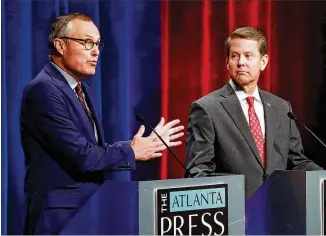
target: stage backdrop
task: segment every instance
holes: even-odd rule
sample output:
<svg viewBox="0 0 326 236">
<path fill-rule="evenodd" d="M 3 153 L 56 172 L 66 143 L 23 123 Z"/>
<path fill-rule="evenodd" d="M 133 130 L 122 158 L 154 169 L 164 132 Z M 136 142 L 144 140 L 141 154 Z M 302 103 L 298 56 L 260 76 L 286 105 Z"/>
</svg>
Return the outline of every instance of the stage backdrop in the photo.
<svg viewBox="0 0 326 236">
<path fill-rule="evenodd" d="M 98 26 L 105 45 L 95 76 L 86 80 L 95 92 L 97 104 L 101 113 L 107 143 L 131 139 L 140 125 L 134 118 L 135 113 L 141 113 L 152 126 L 156 125 L 161 115 L 168 119 L 180 118 L 183 125 L 187 126 L 188 112 L 191 102 L 221 86 L 228 81 L 225 66 L 225 57 L 224 42 L 229 33 L 237 27 L 249 25 L 260 28 L 268 38 L 270 62 L 260 82 L 260 87 L 283 97 L 291 102 L 295 112 L 302 121 L 314 127 L 322 136 L 321 126 L 325 117 L 323 112 L 322 85 L 323 38 L 321 28 L 326 7 L 324 2 L 287 1 L 219 1 L 206 0 L 200 1 L 133 1 L 49 0 L 45 1 L 37 0 L 2 1 L 1 90 L 2 160 L 1 158 L 2 196 L 2 234 L 20 234 L 22 227 L 21 212 L 23 201 L 24 159 L 20 141 L 19 122 L 20 100 L 24 86 L 40 71 L 47 58 L 47 38 L 50 25 L 56 16 L 66 13 L 78 12 L 90 15 Z M 171 155 L 165 154 L 161 159 L 144 163 L 138 163 L 138 170 L 132 175 L 126 172 L 114 173 L 112 179 L 139 180 L 182 178 L 184 172 Z M 182 146 L 173 149 L 182 161 L 185 162 L 185 136 Z M 304 145 L 318 163 L 324 163 L 311 149 L 316 143 L 312 141 Z"/>
</svg>

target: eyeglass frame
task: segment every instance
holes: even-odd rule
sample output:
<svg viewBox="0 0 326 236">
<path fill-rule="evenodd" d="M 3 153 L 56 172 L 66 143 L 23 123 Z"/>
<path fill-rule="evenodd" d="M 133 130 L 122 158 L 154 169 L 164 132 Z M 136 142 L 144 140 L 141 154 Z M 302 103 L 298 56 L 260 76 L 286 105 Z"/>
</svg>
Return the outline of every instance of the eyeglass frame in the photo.
<svg viewBox="0 0 326 236">
<path fill-rule="evenodd" d="M 102 51 L 104 47 L 104 43 L 102 42 L 95 42 L 91 39 L 87 38 L 89 39 L 83 39 L 68 37 L 60 37 L 60 39 L 66 39 L 81 43 L 83 43 L 83 45 L 86 50 L 90 50 L 94 48 L 94 45 L 98 45 L 97 46 L 100 52 L 101 51 Z M 88 40 L 88 43 L 92 42 L 92 47 L 88 48 L 86 46 Z"/>
</svg>

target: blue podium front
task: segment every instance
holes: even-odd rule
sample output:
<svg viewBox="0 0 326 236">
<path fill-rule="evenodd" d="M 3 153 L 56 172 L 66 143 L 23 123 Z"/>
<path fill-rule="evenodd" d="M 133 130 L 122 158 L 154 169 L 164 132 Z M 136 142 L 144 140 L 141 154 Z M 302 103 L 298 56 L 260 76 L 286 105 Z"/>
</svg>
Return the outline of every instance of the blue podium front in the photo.
<svg viewBox="0 0 326 236">
<path fill-rule="evenodd" d="M 247 221 L 246 230 L 246 234 L 251 235 L 324 235 L 324 231 L 326 219 L 324 213 L 324 209 L 326 201 L 325 194 L 325 189 L 326 171 L 274 171 L 264 184 L 255 192 L 251 198 L 246 201 L 246 215 Z"/>
</svg>

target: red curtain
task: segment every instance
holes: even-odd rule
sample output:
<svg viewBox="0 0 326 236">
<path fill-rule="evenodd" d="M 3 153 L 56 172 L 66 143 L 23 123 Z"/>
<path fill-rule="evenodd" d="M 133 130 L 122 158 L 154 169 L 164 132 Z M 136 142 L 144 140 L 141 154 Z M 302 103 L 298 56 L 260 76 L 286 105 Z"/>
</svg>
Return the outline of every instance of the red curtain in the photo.
<svg viewBox="0 0 326 236">
<path fill-rule="evenodd" d="M 319 93 L 318 88 L 322 78 L 322 57 L 321 53 L 322 41 L 321 26 L 326 6 L 325 2 L 253 0 L 249 1 L 238 1 L 234 0 L 224 1 L 202 0 L 204 1 L 162 1 L 161 9 L 162 43 L 161 63 L 162 73 L 162 115 L 170 119 L 179 118 L 187 129 L 189 107 L 193 101 L 223 86 L 229 79 L 226 69 L 226 57 L 224 43 L 230 32 L 239 27 L 246 26 L 252 26 L 261 30 L 266 36 L 268 43 L 269 64 L 260 79 L 259 84 L 260 88 L 269 91 L 290 101 L 296 114 L 304 122 L 314 122 L 314 106 Z M 162 157 L 161 174 L 161 179 L 182 177 L 184 171 L 169 153 Z M 182 146 L 174 149 L 175 152 L 185 164 L 186 159 L 185 144 L 186 140 L 184 137 Z"/>
</svg>

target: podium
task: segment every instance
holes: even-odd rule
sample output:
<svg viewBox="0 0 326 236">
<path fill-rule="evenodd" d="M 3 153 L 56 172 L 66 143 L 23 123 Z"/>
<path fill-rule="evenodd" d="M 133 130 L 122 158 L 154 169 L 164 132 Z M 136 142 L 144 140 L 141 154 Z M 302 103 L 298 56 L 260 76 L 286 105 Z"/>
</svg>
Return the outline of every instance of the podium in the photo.
<svg viewBox="0 0 326 236">
<path fill-rule="evenodd" d="M 245 235 L 245 227 L 244 216 L 245 212 L 244 175 L 229 175 L 227 176 L 207 177 L 188 179 L 177 179 L 150 181 L 132 181 L 128 182 L 107 180 L 93 195 L 67 224 L 59 234 L 72 235 L 83 235 L 87 234 L 98 235 L 104 234 L 107 235 L 160 235 L 183 234 L 193 235 L 204 234 L 222 234 Z"/>
<path fill-rule="evenodd" d="M 326 171 L 274 171 L 266 181 L 246 202 L 246 234 L 251 235 L 259 234 L 260 235 L 290 235 L 324 235 L 325 221 L 324 213 L 325 199 L 325 189 Z"/>
</svg>

